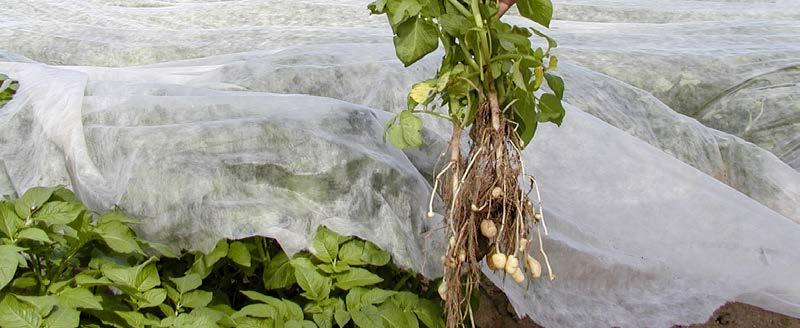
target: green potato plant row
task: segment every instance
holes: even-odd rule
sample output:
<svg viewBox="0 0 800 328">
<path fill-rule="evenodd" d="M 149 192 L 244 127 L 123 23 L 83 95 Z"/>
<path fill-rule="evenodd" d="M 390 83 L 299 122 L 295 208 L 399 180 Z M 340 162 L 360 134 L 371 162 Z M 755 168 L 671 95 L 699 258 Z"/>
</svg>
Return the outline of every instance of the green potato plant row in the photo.
<svg viewBox="0 0 800 328">
<path fill-rule="evenodd" d="M 0 328 L 43 327 L 53 328 L 86 327 L 274 327 L 297 328 L 366 327 L 444 327 L 440 300 L 415 273 L 401 270 L 393 265 L 389 254 L 368 241 L 339 235 L 321 226 L 311 241 L 310 251 L 290 257 L 273 240 L 257 237 L 236 241 L 220 240 L 210 253 L 176 251 L 163 245 L 138 238 L 131 226 L 137 222 L 118 209 L 103 213 L 96 213 L 86 208 L 71 191 L 63 187 L 30 189 L 18 199 L 7 197 L 0 202 Z"/>
</svg>

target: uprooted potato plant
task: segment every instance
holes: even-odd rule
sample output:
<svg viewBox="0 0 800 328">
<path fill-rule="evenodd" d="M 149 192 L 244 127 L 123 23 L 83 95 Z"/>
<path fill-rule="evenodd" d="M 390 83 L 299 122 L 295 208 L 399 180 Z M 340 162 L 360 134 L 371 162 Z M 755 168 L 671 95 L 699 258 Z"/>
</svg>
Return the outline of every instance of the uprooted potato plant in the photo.
<svg viewBox="0 0 800 328">
<path fill-rule="evenodd" d="M 474 321 L 468 300 L 479 284 L 481 260 L 488 258 L 488 267 L 503 271 L 518 283 L 526 283 L 526 273 L 535 278 L 541 276 L 542 268 L 534 253 L 545 261 L 550 279 L 554 278 L 542 243 L 540 223 L 546 233 L 536 179 L 525 170 L 521 152 L 531 141 L 539 123 L 550 122 L 560 125 L 565 114 L 561 101 L 564 90 L 563 80 L 552 72 L 557 68 L 557 58 L 549 52 L 557 45 L 554 40 L 535 28 L 509 25 L 500 20 L 498 0 L 379 0 L 368 5 L 373 14 L 386 14 L 393 31 L 397 56 L 407 67 L 441 46 L 445 53 L 436 77 L 414 84 L 408 98 L 408 107 L 388 123 L 386 132 L 391 143 L 401 148 L 422 146 L 420 114 L 427 114 L 448 120 L 453 124 L 446 164 L 435 174 L 434 193 L 439 192 L 443 201 L 445 219 L 448 225 L 449 247 L 442 259 L 444 267 L 444 282 L 439 290 L 444 300 L 448 328 Z M 547 28 L 552 17 L 552 3 L 548 0 L 519 0 L 519 14 Z M 469 152 L 462 155 L 462 134 L 468 134 Z M 542 38 L 543 47 L 534 47 L 530 39 L 535 35 Z M 434 217 L 432 196 L 429 216 Z M 535 204 L 528 200 L 530 195 L 538 200 Z M 550 90 L 541 88 L 546 83 Z"/>
</svg>

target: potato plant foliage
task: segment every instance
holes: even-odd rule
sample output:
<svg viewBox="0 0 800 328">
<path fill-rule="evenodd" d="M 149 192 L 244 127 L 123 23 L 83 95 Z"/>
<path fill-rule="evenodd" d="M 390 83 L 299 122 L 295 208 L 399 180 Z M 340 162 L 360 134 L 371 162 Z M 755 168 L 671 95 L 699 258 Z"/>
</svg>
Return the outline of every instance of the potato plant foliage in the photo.
<svg viewBox="0 0 800 328">
<path fill-rule="evenodd" d="M 4 106 L 7 102 L 11 100 L 19 86 L 18 82 L 11 79 L 7 76 L 3 74 L 0 74 L 0 107 Z"/>
<path fill-rule="evenodd" d="M 564 93 L 563 79 L 553 73 L 559 60 L 549 52 L 557 46 L 556 41 L 534 27 L 520 27 L 504 23 L 497 17 L 498 7 L 496 0 L 379 0 L 368 5 L 373 14 L 386 14 L 393 31 L 397 57 L 408 67 L 441 46 L 445 53 L 435 77 L 415 84 L 408 96 L 408 108 L 396 116 L 387 129 L 388 137 L 392 144 L 400 148 L 417 147 L 422 145 L 421 128 L 422 122 L 418 114 L 430 114 L 446 119 L 464 129 L 473 123 L 482 103 L 489 94 L 490 84 L 494 85 L 502 113 L 512 124 L 522 147 L 530 143 L 539 122 L 552 122 L 560 125 L 565 114 L 561 101 Z M 552 15 L 551 0 L 519 0 L 518 5 L 520 14 L 548 28 Z M 544 39 L 543 46 L 534 48 L 530 38 L 535 35 Z M 546 83 L 550 91 L 539 92 Z"/>
<path fill-rule="evenodd" d="M 138 238 L 130 226 L 136 222 L 118 209 L 100 214 L 86 209 L 72 192 L 62 187 L 31 189 L 18 199 L 6 198 L 0 202 L 0 328 L 31 327 L 193 327 L 283 327 L 290 328 L 371 327 L 444 327 L 442 311 L 434 292 L 428 292 L 416 274 L 400 270 L 390 263 L 390 255 L 373 244 L 356 238 L 340 236 L 321 226 L 311 241 L 311 250 L 290 258 L 273 240 L 257 237 L 239 241 L 220 240 L 210 253 L 192 252 L 177 252 L 165 246 Z"/>
<path fill-rule="evenodd" d="M 544 226 L 539 190 L 534 177 L 526 173 L 521 152 L 531 142 L 539 123 L 549 122 L 560 125 L 565 115 L 562 99 L 564 95 L 564 81 L 554 73 L 558 65 L 557 57 L 551 53 L 557 42 L 537 28 L 510 25 L 500 19 L 498 0 L 376 0 L 367 6 L 373 14 L 385 14 L 393 31 L 397 57 L 408 67 L 441 47 L 444 53 L 439 69 L 433 78 L 414 84 L 408 96 L 408 107 L 387 123 L 385 135 L 394 146 L 402 148 L 423 146 L 421 113 L 449 120 L 453 127 L 449 147 L 449 159 L 435 176 L 434 191 L 441 195 L 449 238 L 447 252 L 442 258 L 444 281 L 439 291 L 444 300 L 448 327 L 458 327 L 471 320 L 472 310 L 467 299 L 479 285 L 481 262 L 486 257 L 491 268 L 503 272 L 520 284 L 526 283 L 526 275 L 538 279 L 543 267 L 530 251 L 534 232 L 538 238 L 539 252 L 547 267 L 550 279 L 554 277 L 541 241 L 540 225 Z M 543 27 L 548 28 L 554 11 L 550 0 L 518 0 L 517 5 L 520 15 Z M 466 157 L 462 155 L 462 132 L 469 136 L 469 151 Z M 534 189 L 539 200 L 537 209 L 528 197 Z M 428 217 L 435 217 L 432 194 Z M 535 35 L 542 45 L 537 47 L 531 40 Z M 527 191 L 521 190 L 525 183 L 531 183 Z"/>
</svg>

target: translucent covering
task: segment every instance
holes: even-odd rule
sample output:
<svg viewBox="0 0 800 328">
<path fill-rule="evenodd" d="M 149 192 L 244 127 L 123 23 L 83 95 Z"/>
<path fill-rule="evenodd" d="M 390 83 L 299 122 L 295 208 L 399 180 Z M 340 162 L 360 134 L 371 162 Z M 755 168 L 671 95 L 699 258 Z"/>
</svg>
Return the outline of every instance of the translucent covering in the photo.
<svg viewBox="0 0 800 328">
<path fill-rule="evenodd" d="M 391 251 L 397 263 L 431 276 L 439 275 L 442 250 L 440 218 L 426 219 L 431 178 L 450 131 L 445 121 L 426 120 L 426 148 L 401 152 L 382 142 L 383 123 L 404 105 L 409 85 L 434 73 L 437 55 L 406 69 L 395 59 L 388 27 L 382 19 L 366 16 L 365 1 L 162 1 L 158 0 L 82 1 L 36 0 L 6 4 L 0 24 L 0 70 L 21 82 L 16 98 L 0 111 L 0 192 L 15 193 L 37 185 L 69 184 L 92 207 L 100 209 L 117 204 L 143 219 L 139 229 L 145 236 L 181 247 L 207 249 L 218 237 L 237 238 L 258 234 L 276 238 L 290 253 L 302 249 L 319 223 L 342 233 L 362 236 Z M 796 90 L 800 5 L 792 1 L 682 1 L 666 3 L 641 0 L 559 1 L 553 33 L 560 40 L 560 70 L 567 83 L 568 115 L 562 127 L 543 126 L 524 155 L 526 169 L 540 179 L 550 235 L 543 238 L 558 279 L 541 279 L 522 287 L 495 276 L 517 310 L 547 327 L 616 326 L 659 327 L 703 321 L 721 302 L 735 300 L 800 317 L 800 253 L 800 173 L 785 163 L 796 165 L 798 143 Z M 30 62 L 79 66 L 50 66 Z"/>
<path fill-rule="evenodd" d="M 106 208 L 116 204 L 144 220 L 139 228 L 146 236 L 178 247 L 209 250 L 219 238 L 242 238 L 254 235 L 274 236 L 290 254 L 305 248 L 308 237 L 321 223 L 341 233 L 362 236 L 391 251 L 399 264 L 429 275 L 436 275 L 440 267 L 424 260 L 421 254 L 438 254 L 443 250 L 425 245 L 442 232 L 433 228 L 434 220 L 409 219 L 425 217 L 430 187 L 403 154 L 380 140 L 384 123 L 369 109 L 336 100 L 309 96 L 223 92 L 157 84 L 111 83 L 104 88 L 95 80 L 96 92 L 86 88 L 87 74 L 29 64 L 0 66 L 21 81 L 19 94 L 3 111 L 0 152 L 13 188 L 20 191 L 38 185 L 70 184 L 89 207 Z"/>
<path fill-rule="evenodd" d="M 708 127 L 694 119 L 677 113 L 647 92 L 591 70 L 569 64 L 563 64 L 560 71 L 568 85 L 579 92 L 566 93 L 567 102 L 644 141 L 663 150 L 669 154 L 734 188 L 800 224 L 800 173 L 766 150 L 735 136 Z M 788 132 L 778 134 L 779 128 L 764 126 L 761 133 L 764 137 L 783 141 L 787 144 L 800 142 L 800 134 Z M 784 110 L 799 105 L 786 102 L 783 107 L 772 107 Z"/>
<path fill-rule="evenodd" d="M 529 169 L 534 169 L 546 191 L 545 217 L 550 233 L 546 245 L 557 279 L 553 281 L 538 279 L 526 290 L 508 279 L 502 285 L 518 312 L 530 314 L 534 320 L 548 327 L 662 327 L 704 321 L 715 308 L 726 301 L 742 301 L 794 316 L 800 316 L 800 286 L 796 278 L 800 268 L 800 256 L 794 248 L 800 241 L 800 226 L 691 167 L 629 135 L 573 108 L 561 128 L 543 127 L 524 159 Z M 502 278 L 494 276 L 493 280 L 499 284 Z"/>
<path fill-rule="evenodd" d="M 800 2 L 791 0 L 751 1 L 718 0 L 710 1 L 690 0 L 668 1 L 630 0 L 557 0 L 556 15 L 564 20 L 556 21 L 553 33 L 561 45 L 558 53 L 569 61 L 613 77 L 649 92 L 676 111 L 699 119 L 703 124 L 739 136 L 772 152 L 796 169 L 800 169 L 800 126 L 798 93 L 800 56 Z"/>
<path fill-rule="evenodd" d="M 781 68 L 749 79 L 732 87 L 705 107 L 697 116 L 705 125 L 737 135 L 772 152 L 796 169 L 800 170 L 800 101 L 800 61 L 796 65 Z"/>
</svg>

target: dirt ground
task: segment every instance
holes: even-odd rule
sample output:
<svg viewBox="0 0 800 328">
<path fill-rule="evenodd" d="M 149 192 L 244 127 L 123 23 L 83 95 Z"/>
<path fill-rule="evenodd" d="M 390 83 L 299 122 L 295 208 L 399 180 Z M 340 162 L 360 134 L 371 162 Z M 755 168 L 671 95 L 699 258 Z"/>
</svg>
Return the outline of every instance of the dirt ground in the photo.
<svg viewBox="0 0 800 328">
<path fill-rule="evenodd" d="M 753 306 L 740 303 L 728 303 L 717 310 L 706 323 L 686 326 L 677 326 L 673 328 L 715 328 L 719 327 L 730 328 L 800 328 L 800 319 L 788 317 Z"/>
<path fill-rule="evenodd" d="M 753 306 L 740 303 L 728 303 L 716 310 L 706 323 L 699 323 L 686 326 L 675 326 L 671 328 L 800 328 L 800 319 L 788 317 Z M 517 319 L 513 309 L 503 293 L 491 283 L 483 283 L 480 301 L 480 307 L 476 314 L 476 326 L 480 328 L 544 328 L 528 318 Z"/>
</svg>

